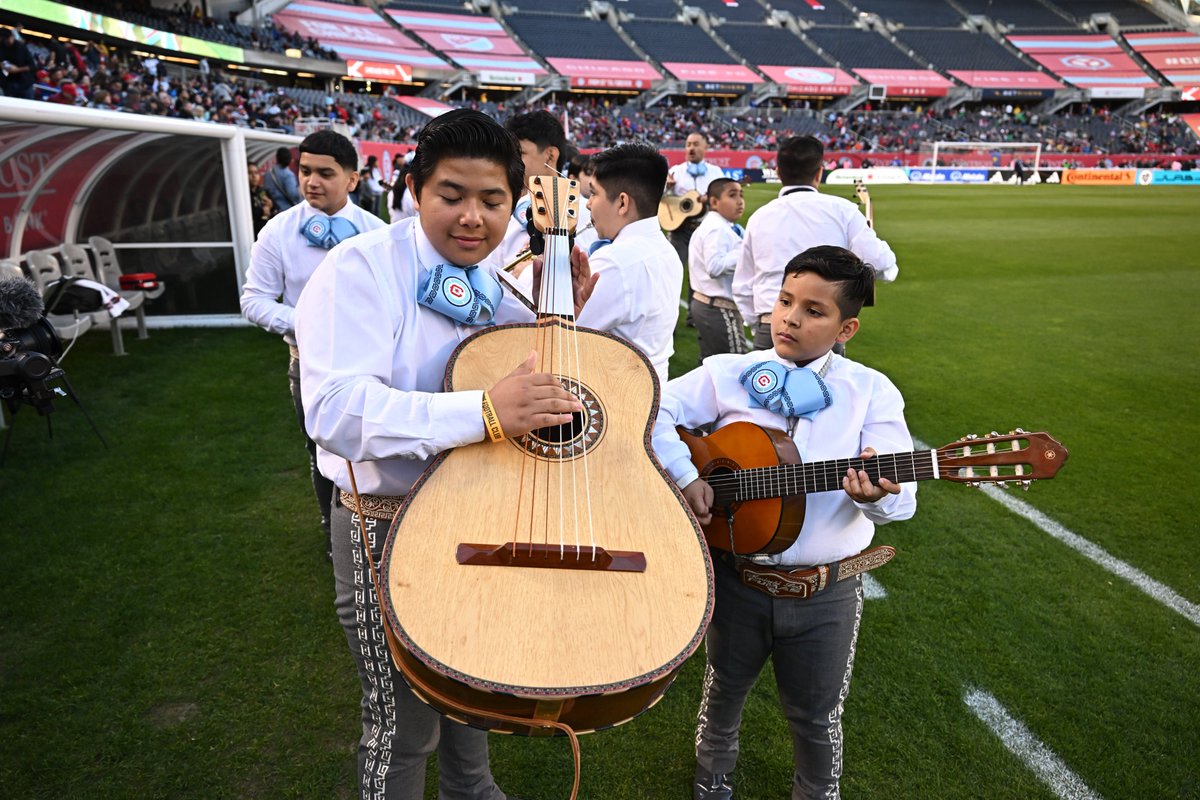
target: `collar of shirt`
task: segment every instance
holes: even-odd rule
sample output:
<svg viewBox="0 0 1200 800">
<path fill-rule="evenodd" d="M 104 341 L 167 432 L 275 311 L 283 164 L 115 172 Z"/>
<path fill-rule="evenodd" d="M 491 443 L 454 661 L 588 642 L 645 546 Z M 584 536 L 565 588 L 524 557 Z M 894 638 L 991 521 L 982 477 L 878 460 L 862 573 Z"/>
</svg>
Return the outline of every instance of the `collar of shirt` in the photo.
<svg viewBox="0 0 1200 800">
<path fill-rule="evenodd" d="M 773 347 L 770 351 L 759 351 L 759 353 L 769 356 L 771 360 L 775 361 L 788 368 L 805 367 L 812 369 L 815 371 L 823 365 L 826 358 L 828 358 L 830 351 L 826 351 L 825 353 L 810 361 L 802 364 L 786 359 L 779 355 Z"/>
<path fill-rule="evenodd" d="M 656 216 L 652 216 L 628 224 L 622 228 L 614 239 L 612 244 L 625 243 L 635 239 L 646 239 L 651 238 L 660 239 L 664 238 Z"/>
<path fill-rule="evenodd" d="M 800 192 L 818 192 L 817 188 L 810 185 L 789 185 L 781 188 L 778 196 L 783 197 L 790 194 Z"/>
<path fill-rule="evenodd" d="M 404 221 L 411 225 L 412 231 L 410 235 L 414 242 L 418 263 L 417 285 L 420 286 L 431 269 L 438 264 L 451 263 L 440 254 L 425 233 L 420 223 L 420 216 Z"/>
</svg>

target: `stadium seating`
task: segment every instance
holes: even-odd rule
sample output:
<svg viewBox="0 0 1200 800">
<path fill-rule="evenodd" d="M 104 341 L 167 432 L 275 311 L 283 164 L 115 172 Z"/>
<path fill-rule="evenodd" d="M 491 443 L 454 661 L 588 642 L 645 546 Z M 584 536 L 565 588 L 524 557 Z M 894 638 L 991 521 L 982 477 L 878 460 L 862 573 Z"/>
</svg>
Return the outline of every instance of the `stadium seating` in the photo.
<svg viewBox="0 0 1200 800">
<path fill-rule="evenodd" d="M 910 46 L 923 60 L 927 60 L 943 70 L 972 70 L 1029 71 L 1034 68 L 988 35 L 960 30 L 928 30 L 907 28 L 896 32 L 895 37 L 903 44 Z"/>
<path fill-rule="evenodd" d="M 1144 5 L 1124 0 L 1055 0 L 1055 5 L 1075 18 L 1080 23 L 1088 21 L 1093 14 L 1107 13 L 1115 17 L 1122 27 L 1137 26 L 1166 26 L 1167 22 Z"/>
<path fill-rule="evenodd" d="M 612 7 L 620 14 L 633 16 L 639 19 L 647 19 L 670 20 L 676 19 L 682 12 L 682 8 L 673 0 L 610 0 Z"/>
<path fill-rule="evenodd" d="M 753 0 L 745 0 L 735 5 L 731 6 L 723 0 L 687 0 L 684 5 L 699 8 L 708 14 L 711 18 L 723 19 L 729 22 L 760 23 L 768 16 L 766 9 Z"/>
<path fill-rule="evenodd" d="M 873 13 L 883 19 L 906 26 L 933 27 L 956 27 L 964 21 L 962 15 L 944 0 L 858 0 L 855 4 L 860 12 Z"/>
<path fill-rule="evenodd" d="M 584 18 L 548 14 L 520 13 L 509 16 L 506 20 L 514 32 L 538 55 L 549 58 L 555 57 L 606 60 L 641 60 L 639 56 L 633 51 L 608 23 Z"/>
<path fill-rule="evenodd" d="M 790 31 L 761 25 L 739 24 L 729 23 L 716 29 L 715 33 L 751 63 L 758 65 L 801 66 L 829 66 L 829 64 Z"/>
<path fill-rule="evenodd" d="M 622 23 L 622 27 L 642 49 L 658 62 L 674 62 L 728 64 L 736 62 L 704 30 L 695 26 L 672 22 L 638 19 Z"/>
<path fill-rule="evenodd" d="M 957 0 L 960 6 L 966 9 L 969 14 L 986 16 L 995 22 L 1026 32 L 1031 32 L 1036 29 L 1067 29 L 1075 27 L 1071 21 L 1061 16 L 1036 0 Z"/>
<path fill-rule="evenodd" d="M 791 13 L 796 19 L 820 26 L 843 26 L 851 24 L 855 18 L 854 13 L 846 6 L 835 0 L 830 0 L 816 7 L 805 0 L 768 0 L 767 4 L 772 9 Z"/>
<path fill-rule="evenodd" d="M 830 56 L 850 68 L 897 69 L 924 69 L 927 65 L 913 60 L 878 33 L 851 28 L 812 28 L 805 32 L 806 36 L 822 48 Z"/>
</svg>

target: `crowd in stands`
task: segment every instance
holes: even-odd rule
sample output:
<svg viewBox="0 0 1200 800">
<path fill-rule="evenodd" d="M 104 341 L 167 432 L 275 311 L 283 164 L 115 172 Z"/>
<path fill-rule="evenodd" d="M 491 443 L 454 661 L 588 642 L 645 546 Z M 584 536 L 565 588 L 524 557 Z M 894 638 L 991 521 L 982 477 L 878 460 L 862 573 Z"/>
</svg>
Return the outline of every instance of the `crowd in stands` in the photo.
<svg viewBox="0 0 1200 800">
<path fill-rule="evenodd" d="M 92 11 L 157 29 L 250 49 L 281 53 L 289 49 L 296 49 L 308 57 L 326 60 L 338 60 L 337 52 L 321 47 L 316 40 L 282 29 L 269 18 L 263 21 L 260 27 L 251 27 L 237 23 L 232 12 L 226 21 L 205 15 L 200 1 L 185 0 L 170 10 L 154 6 L 149 0 L 93 0 L 87 5 Z"/>
<path fill-rule="evenodd" d="M 567 119 L 573 143 L 581 149 L 604 148 L 629 139 L 643 138 L 662 147 L 680 148 L 689 131 L 704 132 L 712 149 L 773 149 L 786 137 L 803 133 L 821 138 L 828 150 L 873 153 L 919 152 L 923 143 L 938 141 L 1040 142 L 1046 154 L 1102 154 L 1141 153 L 1167 156 L 1200 154 L 1200 141 L 1176 115 L 1159 111 L 1126 120 L 1103 105 L 1080 104 L 1047 116 L 1014 105 L 962 106 L 942 112 L 919 104 L 875 110 L 868 105 L 847 113 L 814 110 L 802 101 L 737 110 L 695 98 L 648 108 L 594 96 L 526 105 L 479 101 L 466 102 L 502 120 L 513 114 L 543 108 Z M 229 75 L 201 60 L 198 69 L 185 69 L 152 56 L 143 59 L 91 40 L 82 49 L 73 43 L 41 38 L 19 43 L 30 50 L 37 68 L 31 98 L 49 102 L 294 132 L 298 120 L 317 118 L 342 123 L 349 135 L 366 140 L 413 142 L 420 123 L 415 114 L 397 102 L 390 86 L 383 95 L 339 94 L 272 86 L 263 81 Z M 186 4 L 173 13 L 194 14 Z"/>
</svg>

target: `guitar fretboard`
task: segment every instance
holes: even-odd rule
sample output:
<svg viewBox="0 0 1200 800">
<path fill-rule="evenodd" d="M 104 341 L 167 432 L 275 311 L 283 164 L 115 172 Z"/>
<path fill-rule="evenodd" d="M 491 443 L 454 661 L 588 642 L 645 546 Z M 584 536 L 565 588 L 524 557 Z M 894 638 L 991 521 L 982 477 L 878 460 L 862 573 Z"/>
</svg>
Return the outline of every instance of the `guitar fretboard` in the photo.
<svg viewBox="0 0 1200 800">
<path fill-rule="evenodd" d="M 902 453 L 881 454 L 869 459 L 844 459 L 739 470 L 711 475 L 706 479 L 714 489 L 714 506 L 723 507 L 732 503 L 791 495 L 842 490 L 842 480 L 849 469 L 866 472 L 874 484 L 882 478 L 898 483 L 935 479 L 938 475 L 936 461 L 937 451 L 925 450 Z"/>
</svg>

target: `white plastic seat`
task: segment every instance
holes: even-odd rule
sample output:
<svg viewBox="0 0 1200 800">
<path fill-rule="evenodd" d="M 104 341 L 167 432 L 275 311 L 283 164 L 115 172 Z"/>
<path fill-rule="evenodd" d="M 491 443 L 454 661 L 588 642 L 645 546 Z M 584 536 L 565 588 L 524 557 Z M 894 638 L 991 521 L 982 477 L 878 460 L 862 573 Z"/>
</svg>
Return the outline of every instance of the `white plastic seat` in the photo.
<svg viewBox="0 0 1200 800">
<path fill-rule="evenodd" d="M 144 306 L 146 299 L 146 293 L 139 290 L 126 290 L 120 288 L 120 269 L 114 265 L 115 273 L 111 274 L 103 269 L 98 258 L 94 267 L 86 249 L 81 245 L 68 243 L 64 243 L 60 249 L 66 268 L 67 274 L 100 282 L 116 292 L 130 304 L 126 311 L 134 311 L 137 321 L 139 339 L 149 338 L 146 327 Z"/>
<path fill-rule="evenodd" d="M 50 253 L 42 251 L 32 251 L 24 256 L 32 279 L 40 294 L 44 294 L 46 284 L 62 275 L 56 258 Z M 47 318 L 61 339 L 73 340 L 94 326 L 94 321 L 91 315 L 67 314 L 46 314 Z M 10 274 L 25 276 L 20 267 L 11 261 L 4 261 L 0 273 L 7 269 Z M 15 266 L 15 274 L 11 269 Z"/>
</svg>

